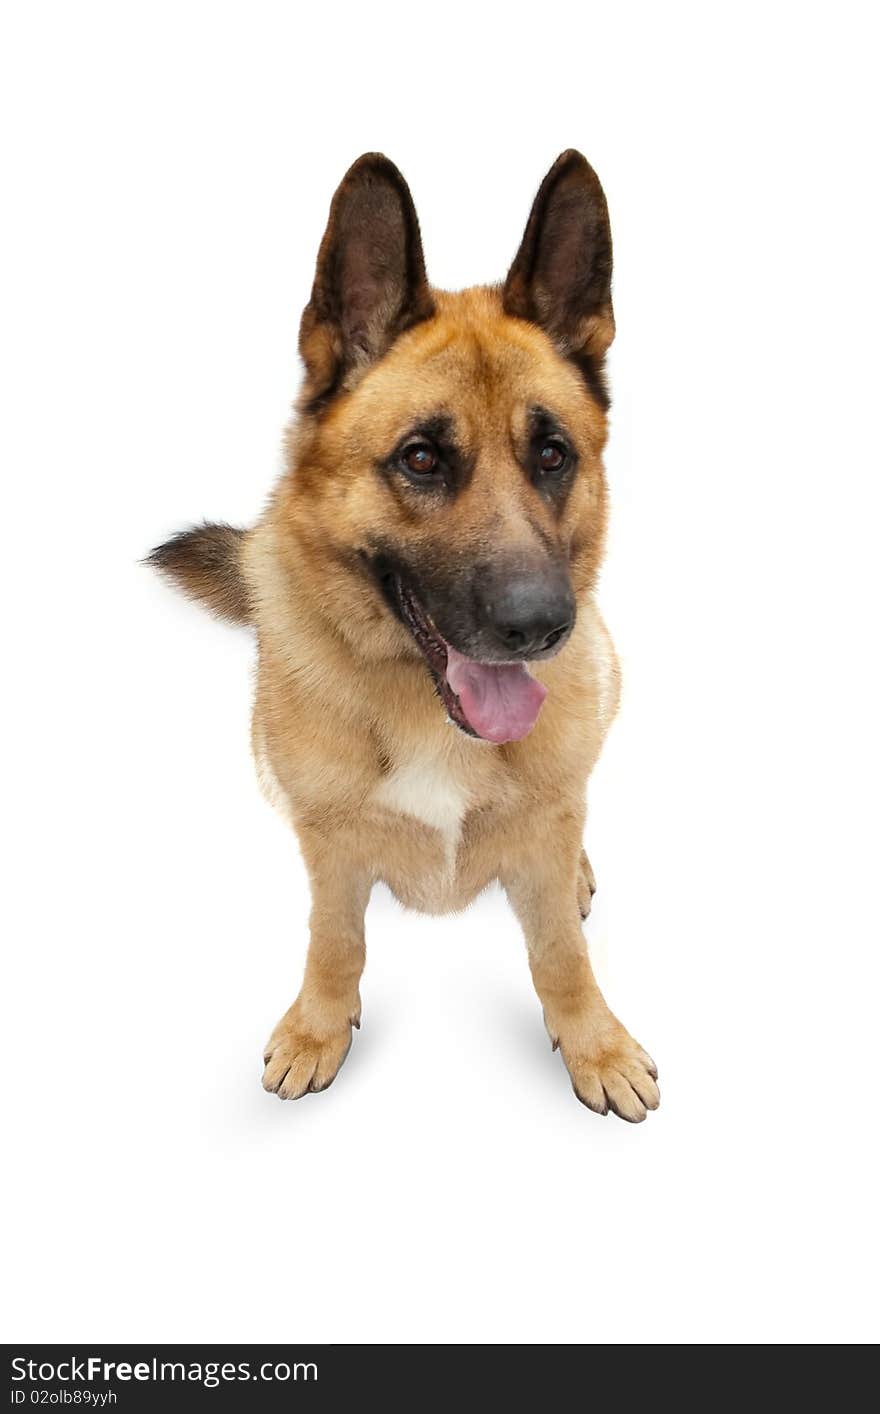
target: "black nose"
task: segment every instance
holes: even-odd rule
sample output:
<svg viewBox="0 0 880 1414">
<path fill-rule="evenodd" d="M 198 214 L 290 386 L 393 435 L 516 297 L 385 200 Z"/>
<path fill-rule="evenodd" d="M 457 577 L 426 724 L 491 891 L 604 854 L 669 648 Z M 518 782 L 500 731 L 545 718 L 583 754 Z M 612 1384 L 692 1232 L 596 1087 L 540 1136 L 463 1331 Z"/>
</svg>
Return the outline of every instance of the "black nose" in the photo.
<svg viewBox="0 0 880 1414">
<path fill-rule="evenodd" d="M 574 602 L 569 585 L 555 577 L 528 577 L 509 579 L 492 598 L 487 608 L 493 634 L 505 651 L 517 658 L 533 657 L 554 647 L 570 632 L 574 621 Z"/>
</svg>

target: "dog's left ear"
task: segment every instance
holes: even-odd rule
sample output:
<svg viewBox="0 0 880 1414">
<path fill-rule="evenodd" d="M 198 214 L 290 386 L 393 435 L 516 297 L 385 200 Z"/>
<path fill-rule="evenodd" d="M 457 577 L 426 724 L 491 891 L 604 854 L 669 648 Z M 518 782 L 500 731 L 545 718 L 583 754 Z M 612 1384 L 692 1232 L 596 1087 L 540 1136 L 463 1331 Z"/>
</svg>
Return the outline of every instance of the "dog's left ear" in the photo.
<svg viewBox="0 0 880 1414">
<path fill-rule="evenodd" d="M 598 374 L 605 354 L 615 335 L 611 296 L 612 246 L 607 204 L 598 177 L 583 156 L 573 148 L 563 153 L 547 174 L 534 201 L 520 248 L 510 269 L 502 294 L 505 313 L 539 324 L 548 333 L 561 353 L 576 360 L 591 360 Z"/>
<path fill-rule="evenodd" d="M 318 407 L 342 387 L 352 386 L 359 373 L 384 354 L 401 332 L 434 314 L 434 307 L 427 281 L 417 216 L 409 189 L 399 170 L 383 154 L 369 153 L 358 159 L 347 173 L 333 198 L 326 232 L 321 243 L 311 298 L 303 314 L 300 330 L 300 351 L 307 370 L 306 406 Z"/>
</svg>

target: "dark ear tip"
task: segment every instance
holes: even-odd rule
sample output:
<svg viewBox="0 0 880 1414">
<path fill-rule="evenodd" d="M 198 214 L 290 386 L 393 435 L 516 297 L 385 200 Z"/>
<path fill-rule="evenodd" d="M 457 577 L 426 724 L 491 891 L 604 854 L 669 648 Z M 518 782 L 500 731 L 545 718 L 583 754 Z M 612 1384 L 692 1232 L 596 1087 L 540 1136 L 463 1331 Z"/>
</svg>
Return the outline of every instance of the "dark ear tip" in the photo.
<svg viewBox="0 0 880 1414">
<path fill-rule="evenodd" d="M 576 165 L 589 166 L 587 160 L 579 150 L 572 147 L 567 149 L 560 153 L 553 165 L 554 168 L 562 168 L 563 166 Z"/>
<path fill-rule="evenodd" d="M 547 176 L 555 181 L 560 178 L 576 174 L 583 179 L 590 185 L 601 188 L 598 177 L 594 169 L 583 154 L 578 149 L 570 148 L 560 154 Z"/>
<path fill-rule="evenodd" d="M 384 154 L 380 152 L 368 152 L 361 155 L 348 169 L 343 180 L 344 184 L 366 176 L 379 176 L 390 180 L 396 185 L 404 182 L 401 172 L 393 162 Z"/>
</svg>

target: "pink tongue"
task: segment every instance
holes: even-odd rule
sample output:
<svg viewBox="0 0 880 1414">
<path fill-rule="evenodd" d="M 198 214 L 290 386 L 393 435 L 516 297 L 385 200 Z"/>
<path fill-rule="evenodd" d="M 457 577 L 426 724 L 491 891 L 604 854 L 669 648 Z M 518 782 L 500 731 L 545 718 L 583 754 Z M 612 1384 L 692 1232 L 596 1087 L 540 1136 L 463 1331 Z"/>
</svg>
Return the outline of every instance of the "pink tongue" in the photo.
<svg viewBox="0 0 880 1414">
<path fill-rule="evenodd" d="M 531 676 L 524 664 L 498 664 L 482 663 L 465 657 L 447 644 L 447 681 L 460 700 L 461 706 L 469 724 L 480 737 L 497 744 L 519 740 L 532 730 L 547 692 L 546 688 Z"/>
</svg>

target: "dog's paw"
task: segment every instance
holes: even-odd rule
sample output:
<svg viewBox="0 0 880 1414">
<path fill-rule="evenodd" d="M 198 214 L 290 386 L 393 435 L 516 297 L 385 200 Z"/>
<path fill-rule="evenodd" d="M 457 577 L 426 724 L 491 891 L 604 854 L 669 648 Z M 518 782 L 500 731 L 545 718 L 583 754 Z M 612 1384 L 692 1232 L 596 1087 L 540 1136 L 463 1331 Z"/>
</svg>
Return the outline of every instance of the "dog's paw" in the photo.
<svg viewBox="0 0 880 1414">
<path fill-rule="evenodd" d="M 351 1046 L 352 1025 L 347 1021 L 339 1027 L 320 1035 L 297 1016 L 295 1006 L 276 1028 L 264 1052 L 265 1069 L 262 1080 L 263 1088 L 283 1099 L 297 1099 L 308 1093 L 324 1090 L 331 1084 L 345 1059 Z"/>
<path fill-rule="evenodd" d="M 604 1115 L 610 1110 L 622 1119 L 636 1124 L 645 1119 L 648 1111 L 657 1109 L 660 1101 L 656 1067 L 650 1057 L 615 1019 L 612 1025 L 603 1025 L 598 1033 L 589 1030 L 558 1043 L 571 1077 L 575 1093 L 581 1102 L 596 1113 Z"/>
<path fill-rule="evenodd" d="M 577 900 L 581 919 L 585 920 L 591 911 L 592 899 L 596 891 L 596 883 L 594 874 L 586 852 L 582 849 L 579 864 L 577 891 Z"/>
</svg>

